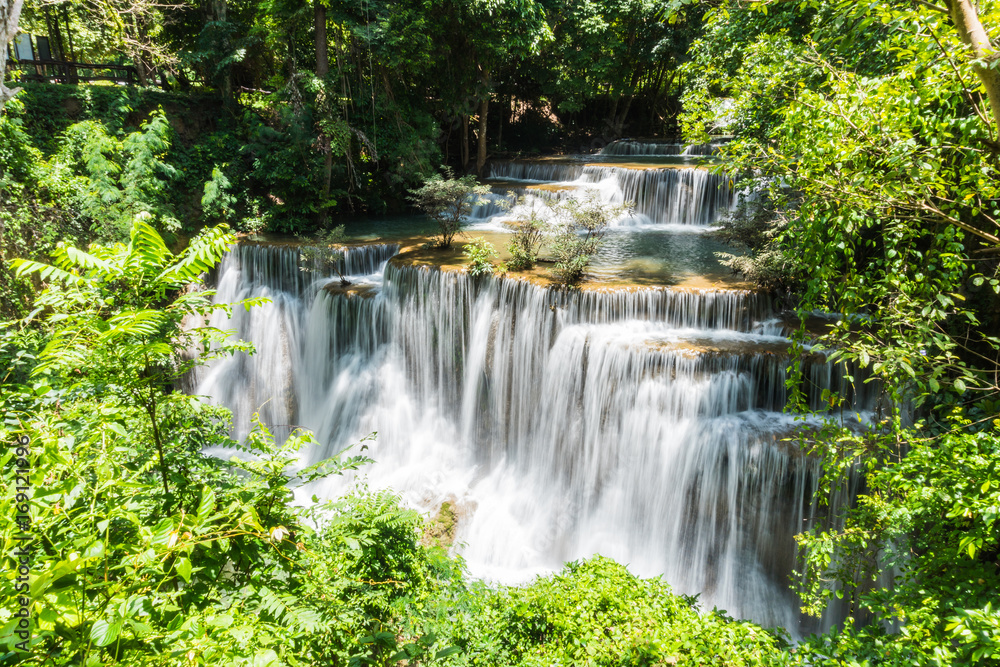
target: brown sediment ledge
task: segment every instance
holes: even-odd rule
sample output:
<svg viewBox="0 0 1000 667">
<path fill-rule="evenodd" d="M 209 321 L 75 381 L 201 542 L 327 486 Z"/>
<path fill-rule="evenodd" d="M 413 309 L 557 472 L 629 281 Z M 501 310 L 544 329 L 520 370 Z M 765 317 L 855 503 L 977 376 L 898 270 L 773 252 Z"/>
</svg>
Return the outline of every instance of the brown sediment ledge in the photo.
<svg viewBox="0 0 1000 667">
<path fill-rule="evenodd" d="M 754 291 L 754 285 L 725 274 L 710 275 L 670 274 L 663 272 L 635 270 L 625 266 L 613 276 L 588 274 L 576 288 L 585 291 L 627 291 L 651 288 L 668 288 L 674 290 L 695 292 L 708 291 Z M 451 247 L 446 249 L 433 246 L 433 236 L 415 236 L 393 239 L 400 247 L 400 252 L 389 261 L 398 266 L 423 267 L 445 271 L 465 271 L 470 263 L 463 253 L 464 245 L 477 237 L 481 237 L 492 243 L 497 252 L 496 265 L 511 258 L 506 248 L 510 235 L 504 232 L 490 231 L 475 231 L 456 238 Z M 544 253 L 534 268 L 523 271 L 511 271 L 500 275 L 507 279 L 524 281 L 540 287 L 561 287 L 551 274 L 552 261 L 545 257 Z"/>
<path fill-rule="evenodd" d="M 579 189 L 580 186 L 556 183 L 542 183 L 536 184 L 528 185 L 526 189 L 531 190 L 536 190 L 552 192 L 559 192 Z"/>
<path fill-rule="evenodd" d="M 677 340 L 660 340 L 652 339 L 645 341 L 644 345 L 654 350 L 677 352 L 695 357 L 704 355 L 747 356 L 764 354 L 785 357 L 791 357 L 791 343 L 786 341 L 761 341 L 745 339 L 725 339 L 701 338 L 694 337 Z"/>
<path fill-rule="evenodd" d="M 726 272 L 704 274 L 670 273 L 648 262 L 637 260 L 605 273 L 597 266 L 575 289 L 586 291 L 629 291 L 650 288 L 666 288 L 682 291 L 754 291 L 754 286 Z M 463 252 L 465 244 L 480 236 L 493 244 L 498 256 L 494 261 L 496 266 L 512 257 L 506 247 L 510 239 L 510 233 L 490 230 L 474 231 L 459 234 L 449 249 L 434 247 L 435 236 L 428 234 L 388 234 L 374 239 L 352 240 L 336 245 L 343 248 L 395 244 L 400 246 L 400 252 L 389 261 L 399 266 L 420 266 L 448 271 L 466 271 L 469 263 Z M 552 261 L 546 255 L 545 246 L 538 263 L 533 269 L 502 274 L 504 278 L 523 281 L 544 288 L 561 287 L 551 274 Z M 285 248 L 306 247 L 309 241 L 290 236 L 268 236 L 263 238 L 241 235 L 240 244 Z M 333 293 L 357 294 L 365 297 L 367 288 L 357 286 L 343 291 L 335 280 L 324 288 Z M 793 315 L 787 322 L 788 328 L 797 328 Z M 829 323 L 817 317 L 815 323 L 817 328 Z"/>
<path fill-rule="evenodd" d="M 672 169 L 684 170 L 689 169 L 701 169 L 706 171 L 707 167 L 703 165 L 693 164 L 659 163 L 626 162 L 589 162 L 584 165 L 588 167 L 599 167 L 616 168 L 643 171 L 649 170 Z"/>
<path fill-rule="evenodd" d="M 344 285 L 338 280 L 334 280 L 323 286 L 323 289 L 331 294 L 338 295 L 343 295 L 349 297 L 369 298 L 375 296 L 377 289 L 375 285 L 369 284 L 350 284 Z"/>
</svg>

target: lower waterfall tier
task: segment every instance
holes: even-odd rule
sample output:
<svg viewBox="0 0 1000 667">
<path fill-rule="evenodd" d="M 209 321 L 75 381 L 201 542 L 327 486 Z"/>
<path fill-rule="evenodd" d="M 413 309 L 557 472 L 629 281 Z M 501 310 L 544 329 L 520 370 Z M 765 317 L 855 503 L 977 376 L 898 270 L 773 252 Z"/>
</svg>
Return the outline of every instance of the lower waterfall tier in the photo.
<svg viewBox="0 0 1000 667">
<path fill-rule="evenodd" d="M 377 462 L 363 473 L 371 486 L 395 488 L 410 503 L 429 512 L 449 501 L 457 514 L 457 541 L 473 575 L 518 582 L 596 552 L 616 558 L 643 575 L 664 574 L 672 585 L 732 614 L 796 632 L 807 628 L 787 587 L 797 551 L 793 539 L 821 511 L 812 503 L 819 469 L 790 439 L 801 422 L 781 412 L 787 399 L 788 345 L 764 295 L 743 291 L 645 289 L 611 292 L 550 290 L 522 282 L 389 264 L 369 279 L 375 287 L 364 295 L 319 289 L 323 282 L 290 281 L 265 265 L 295 263 L 271 249 L 244 247 L 229 255 L 220 272 L 218 300 L 233 301 L 251 296 L 271 296 L 271 304 L 212 323 L 256 344 L 258 354 L 222 360 L 205 370 L 196 391 L 232 408 L 237 431 L 244 432 L 254 410 L 279 431 L 294 423 L 312 429 L 324 445 L 303 463 L 338 453 L 373 431 L 379 434 L 367 453 Z M 820 355 L 809 357 L 805 388 L 815 408 L 821 406 L 823 389 L 842 390 L 841 373 Z M 302 492 L 335 498 L 351 481 L 339 477 Z M 849 396 L 862 418 L 874 408 L 867 390 Z"/>
</svg>

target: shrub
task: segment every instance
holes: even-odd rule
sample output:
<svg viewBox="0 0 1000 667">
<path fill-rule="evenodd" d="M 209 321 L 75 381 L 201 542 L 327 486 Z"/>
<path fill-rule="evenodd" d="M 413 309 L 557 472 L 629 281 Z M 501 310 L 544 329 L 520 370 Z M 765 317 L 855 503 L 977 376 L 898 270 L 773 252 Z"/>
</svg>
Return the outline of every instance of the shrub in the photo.
<svg viewBox="0 0 1000 667">
<path fill-rule="evenodd" d="M 492 243 L 481 237 L 477 237 L 470 242 L 464 245 L 464 254 L 470 261 L 469 270 L 469 274 L 474 277 L 493 274 L 494 266 L 491 259 L 497 256 L 496 250 Z"/>
<path fill-rule="evenodd" d="M 446 177 L 435 175 L 425 181 L 421 187 L 411 191 L 411 200 L 415 206 L 429 216 L 437 223 L 441 236 L 439 247 L 449 248 L 455 236 L 460 230 L 464 220 L 475 206 L 484 202 L 484 195 L 490 192 L 489 186 L 479 184 L 474 176 L 469 175 L 456 179 L 451 177 L 451 171 L 446 169 Z"/>
<path fill-rule="evenodd" d="M 318 234 L 314 244 L 300 246 L 301 263 L 303 270 L 323 274 L 336 272 L 340 279 L 341 285 L 347 286 L 351 284 L 343 272 L 345 267 L 343 245 L 347 240 L 345 226 L 342 224 L 323 231 Z"/>
<path fill-rule="evenodd" d="M 598 251 L 610 221 L 621 215 L 631 207 L 625 204 L 619 205 L 610 205 L 603 202 L 596 191 L 590 191 L 581 199 L 569 199 L 553 204 L 552 209 L 555 214 L 555 222 L 552 228 L 552 250 L 556 262 L 553 271 L 557 280 L 564 285 L 575 284 L 581 280 L 586 269 Z"/>
<path fill-rule="evenodd" d="M 532 268 L 537 261 L 538 253 L 548 225 L 547 221 L 541 218 L 538 211 L 533 207 L 529 212 L 520 214 L 510 219 L 503 221 L 503 225 L 513 233 L 507 247 L 512 257 L 506 264 L 510 270 L 523 270 Z M 523 199 L 517 203 L 523 203 Z"/>
<path fill-rule="evenodd" d="M 641 579 L 630 573 L 626 567 L 600 555 L 588 561 L 568 563 L 561 572 L 538 579 L 524 588 L 503 588 L 492 591 L 473 591 L 471 598 L 460 599 L 455 608 L 467 604 L 454 632 L 468 638 L 467 655 L 476 656 L 475 665 L 565 665 L 619 666 L 628 665 L 773 665 L 779 657 L 781 639 L 748 622 L 735 621 L 719 611 L 700 612 L 696 597 L 676 595 L 661 578 Z"/>
</svg>

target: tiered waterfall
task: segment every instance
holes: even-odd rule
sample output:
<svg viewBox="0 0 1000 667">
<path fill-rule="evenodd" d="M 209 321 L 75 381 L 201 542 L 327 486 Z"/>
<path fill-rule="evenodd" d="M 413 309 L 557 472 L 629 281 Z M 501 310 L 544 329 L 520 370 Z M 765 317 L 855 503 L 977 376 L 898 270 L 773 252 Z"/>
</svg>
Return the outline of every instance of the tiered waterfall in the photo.
<svg viewBox="0 0 1000 667">
<path fill-rule="evenodd" d="M 269 296 L 270 304 L 212 322 L 256 344 L 257 354 L 223 360 L 202 371 L 197 392 L 232 408 L 238 434 L 243 434 L 255 410 L 280 433 L 296 424 L 313 430 L 324 447 L 307 455 L 309 462 L 338 453 L 372 432 L 379 434 L 367 452 L 377 463 L 362 471 L 371 486 L 394 488 L 410 504 L 430 514 L 449 501 L 458 516 L 457 544 L 474 576 L 517 583 L 560 567 L 564 562 L 598 553 L 613 557 L 644 576 L 662 574 L 680 592 L 701 595 L 702 604 L 794 632 L 806 630 L 788 585 L 797 550 L 793 539 L 821 510 L 813 503 L 818 468 L 791 439 L 799 422 L 785 412 L 788 341 L 766 295 L 735 289 L 552 290 L 507 278 L 472 278 L 464 273 L 397 265 L 388 260 L 399 248 L 381 245 L 350 249 L 343 267 L 363 289 L 339 289 L 339 280 L 309 271 L 296 247 L 244 245 L 231 252 L 219 270 L 217 299 L 232 302 L 251 296 Z M 628 170 L 608 165 L 560 174 L 514 163 L 504 167 L 506 178 L 562 180 L 614 178 L 650 219 L 708 225 L 731 195 L 727 185 L 696 169 L 634 170 L 648 183 L 633 191 Z M 804 386 L 815 408 L 820 406 L 822 389 L 840 389 L 839 374 L 821 355 L 810 356 Z M 344 492 L 352 480 L 337 477 L 305 492 L 333 497 Z M 682 207 L 664 194 L 686 177 L 691 194 Z M 858 411 L 871 410 L 872 399 L 862 391 L 851 397 Z"/>
</svg>

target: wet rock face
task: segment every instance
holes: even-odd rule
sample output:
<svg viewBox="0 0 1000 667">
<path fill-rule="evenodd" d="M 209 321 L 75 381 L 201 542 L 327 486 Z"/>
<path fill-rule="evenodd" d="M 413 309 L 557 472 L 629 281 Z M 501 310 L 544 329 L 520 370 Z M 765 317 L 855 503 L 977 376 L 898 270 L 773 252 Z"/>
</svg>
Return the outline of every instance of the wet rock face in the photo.
<svg viewBox="0 0 1000 667">
<path fill-rule="evenodd" d="M 421 541 L 424 546 L 432 546 L 449 548 L 453 545 L 457 529 L 457 517 L 451 502 L 445 501 L 441 505 L 437 512 L 425 525 Z"/>
</svg>

